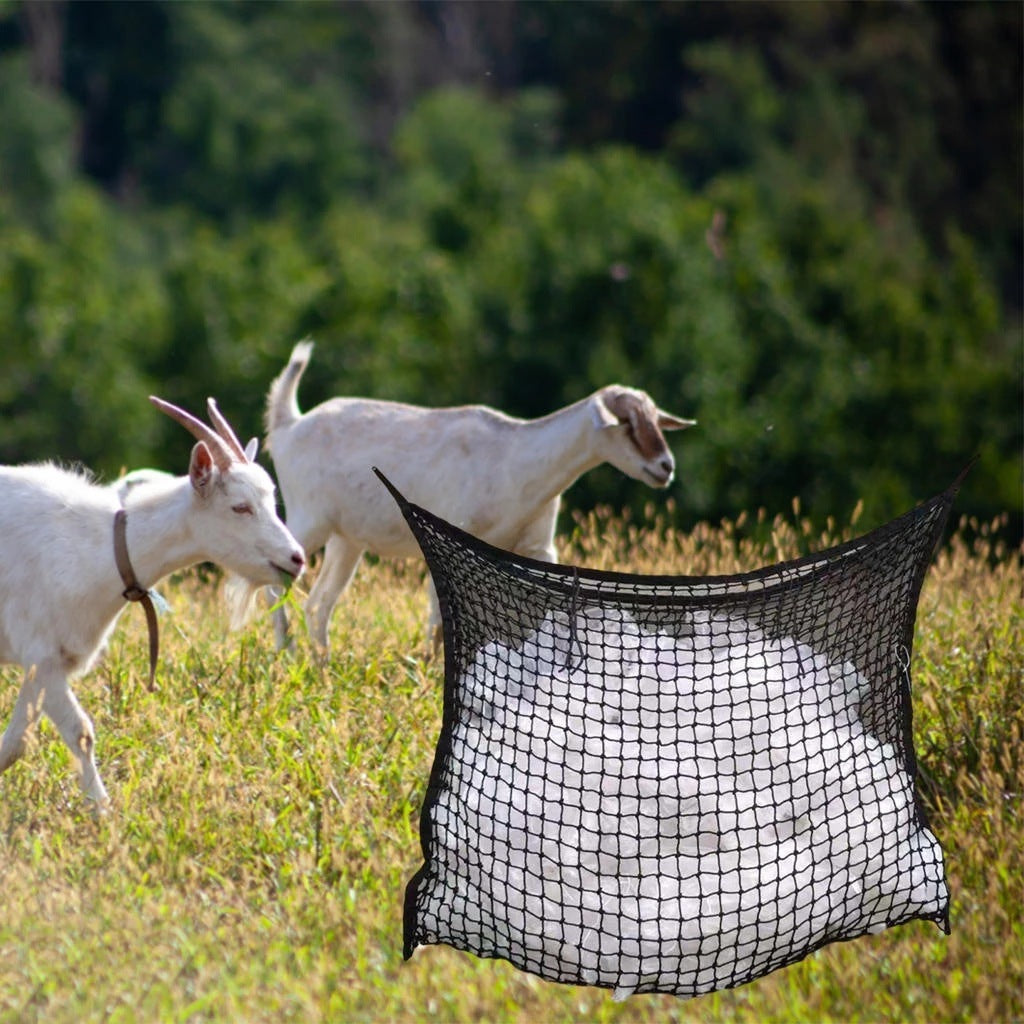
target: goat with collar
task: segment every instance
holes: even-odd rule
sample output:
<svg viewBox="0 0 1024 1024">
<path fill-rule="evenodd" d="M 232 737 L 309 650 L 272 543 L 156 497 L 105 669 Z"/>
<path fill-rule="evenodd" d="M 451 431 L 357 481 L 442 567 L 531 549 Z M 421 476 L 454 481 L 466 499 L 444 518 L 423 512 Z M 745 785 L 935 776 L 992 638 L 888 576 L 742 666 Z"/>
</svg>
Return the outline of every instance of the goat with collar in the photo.
<svg viewBox="0 0 1024 1024">
<path fill-rule="evenodd" d="M 79 764 L 82 788 L 98 809 L 110 800 L 96 767 L 94 729 L 71 689 L 70 681 L 93 666 L 128 599 L 112 541 L 112 525 L 122 505 L 117 488 L 98 484 L 85 475 L 48 463 L 0 468 L 0 661 L 23 665 L 26 673 L 9 724 L 0 741 L 0 773 L 24 754 L 27 735 L 41 714 L 48 716 Z M 154 404 L 197 437 L 186 476 L 156 480 L 128 495 L 124 538 L 137 587 L 145 592 L 166 575 L 202 561 L 214 561 L 258 584 L 293 580 L 306 565 L 303 550 L 276 514 L 274 485 L 264 470 L 254 463 L 255 443 L 244 449 L 211 398 L 208 410 L 214 430 L 177 407 L 153 397 Z"/>
</svg>

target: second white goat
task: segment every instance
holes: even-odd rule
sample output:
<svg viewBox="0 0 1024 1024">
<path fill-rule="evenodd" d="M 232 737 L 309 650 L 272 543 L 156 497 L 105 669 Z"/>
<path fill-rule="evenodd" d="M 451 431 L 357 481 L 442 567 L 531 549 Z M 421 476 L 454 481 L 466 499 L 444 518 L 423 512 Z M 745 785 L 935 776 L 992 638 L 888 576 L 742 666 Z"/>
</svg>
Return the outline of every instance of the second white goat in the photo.
<svg viewBox="0 0 1024 1024">
<path fill-rule="evenodd" d="M 269 390 L 266 411 L 267 442 L 284 500 L 288 525 L 308 554 L 325 548 L 322 565 L 305 607 L 313 641 L 327 649 L 330 614 L 367 550 L 385 558 L 418 557 L 420 551 L 397 506 L 371 470 L 376 465 L 407 498 L 493 545 L 546 561 L 557 561 L 554 537 L 560 496 L 581 474 L 604 462 L 653 487 L 664 488 L 672 481 L 676 464 L 662 432 L 689 427 L 696 422 L 663 412 L 645 392 L 618 385 L 607 386 L 580 401 L 536 420 L 517 419 L 488 407 L 427 408 L 380 400 L 335 397 L 302 415 L 297 404 L 297 386 L 310 358 L 312 343 L 300 342 Z M 286 640 L 283 608 L 274 615 L 279 644 Z M 236 597 L 236 617 L 249 596 L 243 592 Z M 431 626 L 439 625 L 436 599 L 432 601 Z"/>
<path fill-rule="evenodd" d="M 136 585 L 146 590 L 166 575 L 201 561 L 214 561 L 260 586 L 295 578 L 304 570 L 304 552 L 276 514 L 274 485 L 266 471 L 254 463 L 255 441 L 244 450 L 211 398 L 208 408 L 215 431 L 179 408 L 154 398 L 152 402 L 196 436 L 187 476 L 178 478 L 151 472 L 134 488 L 95 484 L 87 476 L 48 463 L 0 468 L 0 662 L 21 664 L 26 672 L 9 724 L 0 741 L 0 773 L 25 753 L 27 736 L 41 713 L 49 717 L 79 765 L 82 789 L 101 809 L 109 799 L 95 763 L 93 726 L 71 690 L 69 680 L 87 671 L 96 659 L 125 604 L 128 585 L 115 556 L 115 516 L 125 508 L 124 537 Z"/>
</svg>

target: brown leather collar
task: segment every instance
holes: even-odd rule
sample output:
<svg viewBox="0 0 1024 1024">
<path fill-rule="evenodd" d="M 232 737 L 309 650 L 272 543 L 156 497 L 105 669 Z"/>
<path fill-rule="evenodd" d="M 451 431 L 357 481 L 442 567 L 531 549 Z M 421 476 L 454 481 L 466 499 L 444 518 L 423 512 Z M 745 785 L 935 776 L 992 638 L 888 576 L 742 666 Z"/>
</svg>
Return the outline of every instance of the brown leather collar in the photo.
<svg viewBox="0 0 1024 1024">
<path fill-rule="evenodd" d="M 156 612 L 148 591 L 139 584 L 130 561 L 126 539 L 126 510 L 122 508 L 116 512 L 114 520 L 114 551 L 116 564 L 125 587 L 122 596 L 128 601 L 141 603 L 146 615 L 149 637 L 150 670 L 149 683 L 150 692 L 154 689 L 156 668 L 159 650 L 158 628 Z"/>
</svg>

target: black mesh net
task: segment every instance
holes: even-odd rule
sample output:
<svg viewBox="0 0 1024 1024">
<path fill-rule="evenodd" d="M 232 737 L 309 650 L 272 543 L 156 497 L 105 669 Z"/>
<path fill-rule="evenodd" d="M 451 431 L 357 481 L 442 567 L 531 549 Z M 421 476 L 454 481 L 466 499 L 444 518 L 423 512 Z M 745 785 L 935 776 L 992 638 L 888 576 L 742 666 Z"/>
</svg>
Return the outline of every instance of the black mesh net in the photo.
<svg viewBox="0 0 1024 1024">
<path fill-rule="evenodd" d="M 948 927 L 948 895 L 941 848 L 926 823 L 915 789 L 909 666 L 917 601 L 924 575 L 949 512 L 957 486 L 864 537 L 797 561 L 729 577 L 639 576 L 539 563 L 490 546 L 407 501 L 382 477 L 395 496 L 427 559 L 442 610 L 445 647 L 443 722 L 420 821 L 424 864 L 408 884 L 405 908 L 405 956 L 422 944 L 443 943 L 482 957 L 499 957 L 548 980 L 613 988 L 616 998 L 649 991 L 691 996 L 741 984 L 798 960 L 830 941 L 850 939 L 920 917 Z"/>
</svg>

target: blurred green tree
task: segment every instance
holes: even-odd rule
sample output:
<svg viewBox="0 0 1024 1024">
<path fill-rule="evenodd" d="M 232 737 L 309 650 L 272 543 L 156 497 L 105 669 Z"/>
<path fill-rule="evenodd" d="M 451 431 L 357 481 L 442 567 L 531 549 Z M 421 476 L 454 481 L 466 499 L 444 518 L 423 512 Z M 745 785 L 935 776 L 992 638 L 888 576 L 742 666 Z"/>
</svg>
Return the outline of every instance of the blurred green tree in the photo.
<svg viewBox="0 0 1024 1024">
<path fill-rule="evenodd" d="M 63 189 L 52 204 L 53 230 L 45 236 L 18 222 L 0 205 L 0 334 L 4 339 L 0 394 L 3 416 L 0 434 L 0 462 L 19 462 L 40 457 L 79 462 L 110 474 L 151 457 L 158 433 L 146 395 L 154 389 L 146 370 L 147 360 L 162 342 L 167 308 L 144 234 L 131 230 L 92 187 L 77 183 Z"/>
<path fill-rule="evenodd" d="M 212 392 L 243 434 L 258 432 L 265 390 L 296 339 L 310 333 L 319 345 L 302 393 L 305 406 L 334 393 L 363 393 L 433 404 L 485 401 L 522 416 L 541 415 L 614 379 L 648 389 L 665 408 L 700 420 L 697 430 L 677 438 L 679 514 L 690 519 L 801 500 L 816 517 L 845 514 L 860 497 L 875 522 L 933 490 L 980 452 L 960 507 L 985 516 L 1008 508 L 1021 521 L 1020 5 L 659 4 L 517 5 L 522 17 L 478 6 L 231 2 L 121 4 L 0 4 L 0 458 L 77 457 L 108 471 L 143 461 L 168 466 L 174 426 L 153 416 L 143 396 L 152 389 L 196 410 Z M 571 492 L 573 504 L 645 502 L 651 494 L 610 470 L 598 470 Z"/>
<path fill-rule="evenodd" d="M 271 2 L 174 4 L 167 7 L 174 76 L 165 94 L 159 135 L 140 161 L 141 173 L 155 202 L 179 203 L 229 226 L 252 218 L 291 212 L 306 217 L 317 216 L 336 196 L 359 186 L 367 177 L 365 142 L 354 96 L 343 70 L 353 48 L 348 31 L 350 21 L 326 5 Z"/>
</svg>

